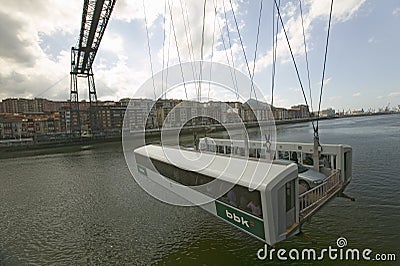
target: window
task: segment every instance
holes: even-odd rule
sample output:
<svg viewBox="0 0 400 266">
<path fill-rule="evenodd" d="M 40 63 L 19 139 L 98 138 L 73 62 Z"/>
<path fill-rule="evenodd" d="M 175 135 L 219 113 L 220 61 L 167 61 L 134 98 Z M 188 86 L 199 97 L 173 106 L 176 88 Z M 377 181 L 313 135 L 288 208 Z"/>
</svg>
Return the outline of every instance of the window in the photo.
<svg viewBox="0 0 400 266">
<path fill-rule="evenodd" d="M 224 154 L 224 146 L 219 145 L 217 146 L 218 150 L 218 153 L 220 153 Z"/>
<path fill-rule="evenodd" d="M 259 217 L 262 218 L 262 214 L 261 197 L 260 192 L 256 190 L 252 191 L 248 191 L 250 190 L 244 186 L 236 185 L 225 194 L 225 195 L 218 199 L 229 205 L 240 209 L 246 212 Z"/>
<path fill-rule="evenodd" d="M 209 144 L 208 147 L 208 151 L 213 152 L 215 152 L 215 145 L 213 144 Z"/>
<path fill-rule="evenodd" d="M 258 148 L 256 150 L 256 158 L 260 158 L 261 156 L 261 150 L 262 149 Z"/>
<path fill-rule="evenodd" d="M 278 154 L 278 159 L 289 160 L 289 152 L 285 151 L 279 151 Z"/>
<path fill-rule="evenodd" d="M 151 159 L 152 163 L 158 172 L 165 177 L 183 185 L 188 186 L 195 186 L 207 184 L 213 180 L 211 177 L 206 176 L 199 173 L 187 170 L 182 169 L 175 166 L 155 159 Z"/>
<path fill-rule="evenodd" d="M 231 154 L 231 146 L 226 146 L 226 154 Z"/>
<path fill-rule="evenodd" d="M 331 162 L 332 157 L 335 157 L 332 155 L 321 155 L 320 160 L 320 165 L 323 165 L 323 167 L 330 168 L 331 168 L 332 163 Z"/>
<path fill-rule="evenodd" d="M 299 156 L 297 152 L 290 152 L 290 160 L 296 163 L 298 163 Z"/>
<path fill-rule="evenodd" d="M 262 218 L 262 208 L 260 191 L 255 190 L 250 192 L 248 188 L 238 185 L 233 186 L 227 193 L 218 199 L 219 200 L 229 205 L 240 209 L 246 212 L 259 217 Z M 213 177 L 208 176 L 195 172 L 179 168 L 170 164 L 154 159 L 150 159 L 155 168 L 161 175 L 178 183 L 188 186 L 197 186 L 204 185 L 215 180 Z M 210 195 L 208 196 L 218 195 L 230 188 L 233 185 L 223 180 L 216 180 L 218 184 L 209 187 L 205 187 L 204 190 L 198 190 L 199 192 Z M 136 154 L 136 159 L 139 164 L 149 167 L 147 163 L 149 159 L 140 155 Z M 217 191 L 212 191 L 214 187 L 218 187 Z"/>
<path fill-rule="evenodd" d="M 345 152 L 344 155 L 344 166 L 345 176 L 345 180 L 349 179 L 351 176 L 351 153 L 349 152 Z"/>
<path fill-rule="evenodd" d="M 256 157 L 256 149 L 254 148 L 250 148 L 249 151 L 249 157 Z"/>
<path fill-rule="evenodd" d="M 294 180 L 293 180 L 285 184 L 286 190 L 286 210 L 287 212 L 291 210 L 295 205 L 295 192 L 294 194 L 295 185 Z"/>
<path fill-rule="evenodd" d="M 333 165 L 333 169 L 337 169 L 336 162 L 336 158 L 337 160 L 336 155 L 332 155 Z"/>
<path fill-rule="evenodd" d="M 302 161 L 303 159 L 302 163 L 306 165 L 313 165 L 313 154 L 309 153 L 302 153 Z"/>
</svg>

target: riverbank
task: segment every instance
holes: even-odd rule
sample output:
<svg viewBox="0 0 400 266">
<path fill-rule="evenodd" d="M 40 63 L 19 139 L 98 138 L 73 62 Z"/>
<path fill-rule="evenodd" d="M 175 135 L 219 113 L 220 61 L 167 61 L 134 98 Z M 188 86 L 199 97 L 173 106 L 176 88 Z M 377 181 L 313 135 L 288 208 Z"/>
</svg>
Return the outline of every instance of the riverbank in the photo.
<svg viewBox="0 0 400 266">
<path fill-rule="evenodd" d="M 114 137 L 100 140 L 98 139 L 78 139 L 66 141 L 58 141 L 42 143 L 34 143 L 22 145 L 16 145 L 10 146 L 0 147 L 0 159 L 34 156 L 60 153 L 73 152 L 89 149 L 96 145 L 108 144 L 117 143 L 121 143 L 121 137 Z"/>
<path fill-rule="evenodd" d="M 20 142 L 16 141 L 0 147 L 0 159 L 16 157 L 21 157 L 47 154 L 61 152 L 70 151 L 72 152 L 81 150 L 96 144 L 109 143 L 120 143 L 123 137 L 119 136 L 110 136 L 106 137 L 102 136 L 100 137 L 92 137 L 70 138 L 46 141 L 34 142 L 35 141 L 25 142 Z M 185 135 L 191 135 L 196 131 L 205 131 L 218 132 L 225 129 L 223 126 L 213 125 L 212 126 L 202 127 L 189 127 L 181 130 L 180 134 Z M 306 118 L 304 119 L 278 120 L 275 121 L 275 125 L 279 126 L 280 125 L 305 123 L 317 120 L 316 118 Z M 366 116 L 389 115 L 400 114 L 399 112 L 397 113 L 381 113 L 365 114 L 337 117 L 323 117 L 319 120 L 325 120 L 342 119 Z M 152 141 L 160 137 L 160 130 L 152 130 L 146 131 L 146 140 Z M 247 123 L 246 127 L 256 127 L 258 123 Z"/>
</svg>

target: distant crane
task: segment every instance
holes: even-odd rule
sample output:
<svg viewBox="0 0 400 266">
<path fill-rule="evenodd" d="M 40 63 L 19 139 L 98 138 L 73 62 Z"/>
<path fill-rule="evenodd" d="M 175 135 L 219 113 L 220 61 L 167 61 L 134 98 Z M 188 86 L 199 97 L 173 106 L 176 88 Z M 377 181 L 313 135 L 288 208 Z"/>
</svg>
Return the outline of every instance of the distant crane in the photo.
<svg viewBox="0 0 400 266">
<path fill-rule="evenodd" d="M 384 110 L 385 112 L 389 112 L 390 101 L 385 108 Z"/>
<path fill-rule="evenodd" d="M 86 78 L 88 82 L 89 96 L 90 105 L 88 114 L 90 121 L 90 131 L 93 133 L 99 129 L 98 121 L 97 102 L 97 97 L 92 67 L 96 55 L 102 38 L 109 20 L 115 4 L 117 0 L 84 0 L 81 27 L 78 43 L 77 42 L 77 47 L 71 47 L 71 69 L 70 73 L 71 77 L 70 88 L 71 117 L 70 132 L 82 135 L 81 118 L 79 107 L 78 86 L 78 77 Z"/>
</svg>

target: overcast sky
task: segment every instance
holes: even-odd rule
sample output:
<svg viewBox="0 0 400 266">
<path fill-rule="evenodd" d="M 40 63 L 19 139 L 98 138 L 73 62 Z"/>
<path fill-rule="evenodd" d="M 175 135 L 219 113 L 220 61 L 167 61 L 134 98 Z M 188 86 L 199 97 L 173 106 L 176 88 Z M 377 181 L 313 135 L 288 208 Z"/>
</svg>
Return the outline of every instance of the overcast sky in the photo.
<svg viewBox="0 0 400 266">
<path fill-rule="evenodd" d="M 390 102 L 392 107 L 400 104 L 400 31 L 400 2 L 393 0 L 378 1 L 360 0 L 335 0 L 334 5 L 322 102 L 322 108 L 332 107 L 338 109 L 381 108 Z M 0 99 L 11 97 L 42 97 L 57 100 L 69 99 L 70 48 L 77 43 L 81 20 L 83 1 L 39 0 L 20 0 L 16 1 L 0 0 Z M 150 59 L 148 49 L 143 0 L 118 0 L 94 63 L 93 68 L 99 100 L 118 100 L 125 97 L 133 97 L 140 86 L 151 77 Z M 145 1 L 146 20 L 149 33 L 153 73 L 160 71 L 168 65 L 178 64 L 177 45 L 182 63 L 200 59 L 203 27 L 203 0 L 170 0 L 170 5 L 164 1 Z M 233 1 L 232 7 L 229 0 L 207 0 L 204 33 L 203 58 L 234 66 L 244 73 L 248 73 L 232 10 L 235 14 L 250 70 L 253 68 L 257 29 L 261 0 Z M 317 109 L 322 73 L 330 0 L 302 0 L 304 27 L 307 45 L 313 102 L 313 108 Z M 304 101 L 282 29 L 279 24 L 274 105 L 285 107 L 304 103 Z M 264 0 L 262 12 L 254 79 L 262 93 L 261 100 L 271 102 L 273 0 Z M 305 58 L 302 22 L 299 9 L 299 1 L 281 0 L 281 11 L 284 23 L 289 36 L 306 94 L 310 103 Z M 82 84 L 79 91 L 81 99 L 87 97 L 87 88 Z M 154 97 L 150 91 L 147 96 Z"/>
</svg>

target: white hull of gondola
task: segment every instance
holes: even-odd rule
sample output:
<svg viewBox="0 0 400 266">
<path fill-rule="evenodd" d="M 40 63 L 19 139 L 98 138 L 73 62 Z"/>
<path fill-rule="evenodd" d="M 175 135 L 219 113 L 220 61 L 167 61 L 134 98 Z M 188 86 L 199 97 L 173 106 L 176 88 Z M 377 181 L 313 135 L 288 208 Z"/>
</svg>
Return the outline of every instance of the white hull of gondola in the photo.
<svg viewBox="0 0 400 266">
<path fill-rule="evenodd" d="M 262 217 L 258 217 L 236 206 L 231 205 L 227 203 L 221 198 L 214 200 L 207 196 L 192 189 L 190 194 L 184 194 L 182 198 L 182 202 L 198 202 L 198 200 L 206 200 L 209 202 L 199 206 L 204 209 L 256 238 L 265 242 L 271 245 L 286 239 L 290 236 L 299 232 L 299 203 L 296 196 L 298 193 L 298 185 L 297 168 L 295 164 L 274 164 L 270 165 L 269 163 L 251 159 L 246 162 L 246 169 L 225 168 L 226 165 L 242 165 L 243 158 L 231 158 L 223 155 L 203 153 L 203 160 L 213 159 L 208 167 L 198 171 L 198 174 L 232 183 L 236 182 L 235 177 L 238 173 L 242 173 L 240 179 L 237 183 L 238 186 L 248 188 L 251 182 L 253 172 L 261 176 L 259 180 L 264 179 L 261 185 L 257 187 L 256 191 L 259 191 L 261 199 Z M 148 145 L 143 147 L 138 148 L 134 151 L 136 156 L 140 178 L 146 178 L 167 189 L 175 195 L 182 195 L 181 185 L 167 177 L 156 172 L 152 165 L 146 165 L 143 157 L 152 159 L 158 162 L 170 163 L 165 155 L 165 150 L 170 153 L 178 150 L 184 156 L 188 158 L 196 156 L 200 152 L 187 150 L 181 150 L 175 147 L 163 147 L 156 145 Z M 189 161 L 181 160 L 177 162 L 174 162 L 174 166 L 185 172 L 182 173 L 191 173 L 192 166 Z M 287 194 L 291 199 L 286 200 Z"/>
</svg>

